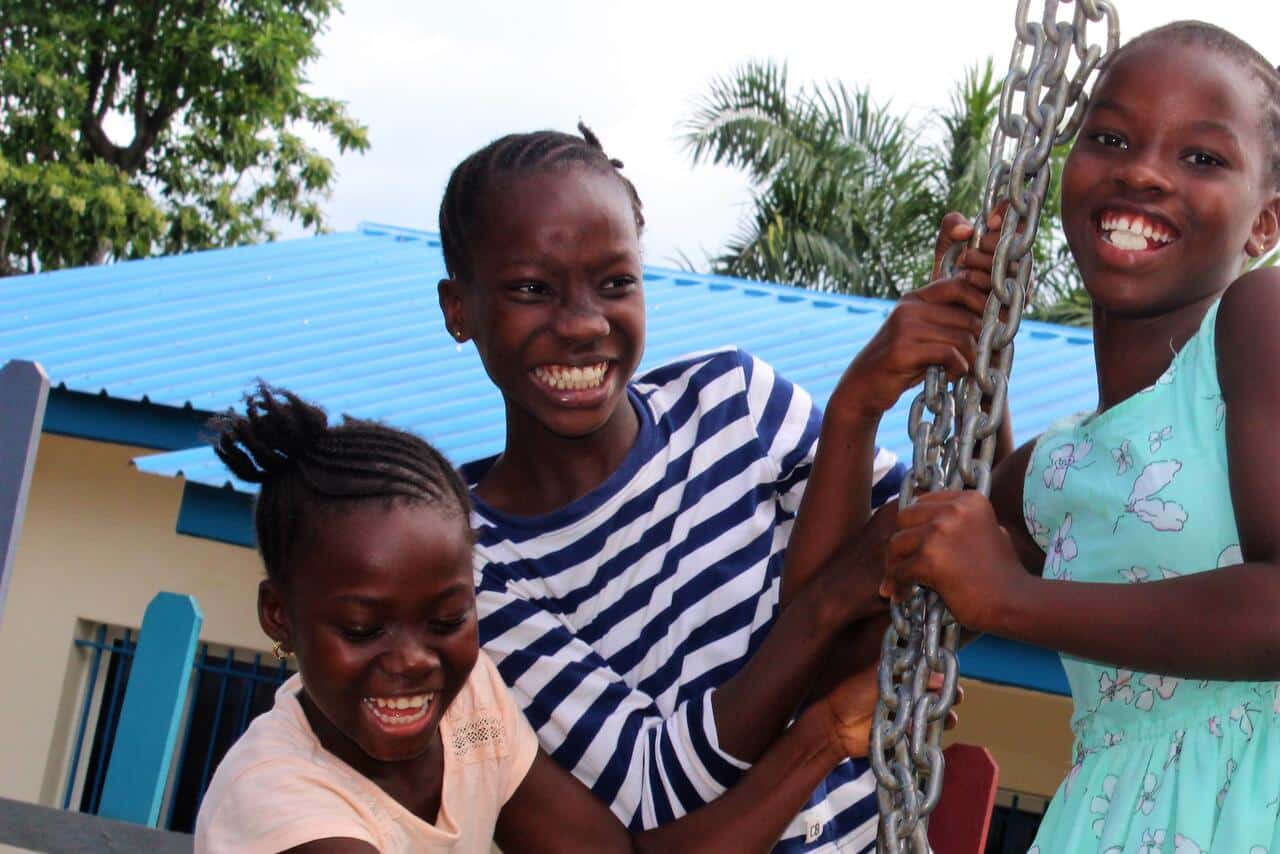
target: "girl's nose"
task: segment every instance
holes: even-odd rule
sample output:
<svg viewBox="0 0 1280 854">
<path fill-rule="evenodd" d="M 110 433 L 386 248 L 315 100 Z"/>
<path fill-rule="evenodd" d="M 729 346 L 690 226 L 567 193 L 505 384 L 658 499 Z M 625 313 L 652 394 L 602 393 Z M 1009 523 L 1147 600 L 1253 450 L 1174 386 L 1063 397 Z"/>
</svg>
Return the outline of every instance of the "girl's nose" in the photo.
<svg viewBox="0 0 1280 854">
<path fill-rule="evenodd" d="M 1158 167 L 1151 157 L 1135 157 L 1116 169 L 1115 180 L 1130 191 L 1161 194 L 1170 192 L 1172 188 L 1171 182 L 1164 170 Z"/>
<path fill-rule="evenodd" d="M 380 664 L 387 673 L 398 676 L 414 677 L 432 671 L 440 666 L 439 657 L 431 646 L 411 632 L 404 632 L 397 640 L 380 658 Z"/>
<path fill-rule="evenodd" d="M 589 341 L 604 337 L 610 332 L 610 325 L 607 318 L 593 297 L 571 297 L 561 304 L 556 314 L 554 325 L 556 333 L 564 339 L 575 341 Z"/>
</svg>

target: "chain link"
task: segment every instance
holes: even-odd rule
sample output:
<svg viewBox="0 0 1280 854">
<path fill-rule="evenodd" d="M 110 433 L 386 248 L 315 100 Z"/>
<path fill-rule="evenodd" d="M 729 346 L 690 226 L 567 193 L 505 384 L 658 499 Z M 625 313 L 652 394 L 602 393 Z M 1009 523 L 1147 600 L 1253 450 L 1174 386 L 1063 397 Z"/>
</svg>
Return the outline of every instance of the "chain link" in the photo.
<svg viewBox="0 0 1280 854">
<path fill-rule="evenodd" d="M 970 488 L 989 494 L 996 438 L 1003 417 L 1015 338 L 1031 282 L 1032 250 L 1050 179 L 1049 159 L 1054 146 L 1075 137 L 1086 107 L 1085 84 L 1119 44 L 1118 17 L 1108 0 L 1076 0 L 1070 20 L 1058 21 L 1060 0 L 1046 0 L 1040 22 L 1028 18 L 1030 0 L 1019 0 L 1015 17 L 1016 41 L 1001 95 L 998 124 L 990 151 L 991 167 L 971 245 L 976 246 L 985 233 L 988 217 L 999 204 L 1008 202 L 992 266 L 992 290 L 985 308 L 976 361 L 969 375 L 950 385 L 941 366 L 929 368 L 923 390 L 912 403 L 908 429 L 914 444 L 912 464 L 902 487 L 901 506 L 907 506 L 918 492 Z M 956 651 L 959 627 L 937 593 L 916 585 L 908 600 L 891 606 L 891 624 L 884 637 L 879 674 L 880 697 L 871 730 L 870 759 L 878 782 L 879 852 L 928 852 L 927 821 L 941 794 L 943 776 L 942 729 L 954 699 L 958 673 Z M 1090 44 L 1085 30 L 1089 23 L 1105 23 L 1105 44 Z M 946 274 L 952 274 L 961 246 L 956 246 L 946 261 Z M 933 674 L 942 674 L 941 688 L 931 691 L 929 684 Z"/>
</svg>

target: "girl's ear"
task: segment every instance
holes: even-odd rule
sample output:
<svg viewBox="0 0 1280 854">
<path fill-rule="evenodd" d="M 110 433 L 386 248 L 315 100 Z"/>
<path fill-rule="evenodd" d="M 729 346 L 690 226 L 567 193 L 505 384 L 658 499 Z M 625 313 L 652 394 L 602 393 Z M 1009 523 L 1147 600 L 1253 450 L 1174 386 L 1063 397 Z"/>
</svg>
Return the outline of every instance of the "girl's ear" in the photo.
<svg viewBox="0 0 1280 854">
<path fill-rule="evenodd" d="M 440 306 L 445 319 L 447 329 L 452 337 L 460 343 L 469 339 L 470 335 L 466 319 L 463 284 L 456 279 L 447 278 L 441 280 L 438 284 L 438 294 Z"/>
<path fill-rule="evenodd" d="M 260 625 L 267 636 L 287 650 L 293 650 L 290 624 L 281 591 L 277 584 L 268 578 L 260 582 L 258 593 L 258 613 Z"/>
<path fill-rule="evenodd" d="M 1255 219 L 1249 239 L 1246 244 L 1246 251 L 1249 256 L 1255 258 L 1264 256 L 1273 250 L 1280 241 L 1280 195 L 1271 198 Z"/>
</svg>

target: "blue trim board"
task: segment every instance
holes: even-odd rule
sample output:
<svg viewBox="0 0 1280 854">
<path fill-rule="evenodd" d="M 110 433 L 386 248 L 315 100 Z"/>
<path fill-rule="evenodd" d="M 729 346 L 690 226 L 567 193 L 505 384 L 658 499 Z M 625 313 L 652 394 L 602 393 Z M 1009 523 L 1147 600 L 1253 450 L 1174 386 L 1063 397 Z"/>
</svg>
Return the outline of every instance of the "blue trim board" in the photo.
<svg viewBox="0 0 1280 854">
<path fill-rule="evenodd" d="M 984 634 L 961 649 L 959 656 L 960 673 L 964 676 L 984 681 L 1065 696 L 1070 696 L 1070 690 L 1059 656 L 1050 650 Z"/>
<path fill-rule="evenodd" d="M 182 712 L 185 706 L 203 615 L 194 597 L 161 591 L 152 599 L 145 612 L 124 695 L 123 704 L 97 815 L 155 827 L 157 823 Z"/>
<path fill-rule="evenodd" d="M 203 444 L 206 433 L 205 424 L 213 414 L 187 407 L 178 408 L 156 404 L 118 399 L 100 395 L 59 388 L 50 390 L 43 423 L 43 431 L 73 437 L 162 450 L 179 450 Z"/>
<path fill-rule="evenodd" d="M 217 488 L 187 481 L 184 486 L 176 528 L 179 533 L 255 549 L 256 543 L 253 521 L 253 497 L 236 491 L 229 487 Z"/>
</svg>

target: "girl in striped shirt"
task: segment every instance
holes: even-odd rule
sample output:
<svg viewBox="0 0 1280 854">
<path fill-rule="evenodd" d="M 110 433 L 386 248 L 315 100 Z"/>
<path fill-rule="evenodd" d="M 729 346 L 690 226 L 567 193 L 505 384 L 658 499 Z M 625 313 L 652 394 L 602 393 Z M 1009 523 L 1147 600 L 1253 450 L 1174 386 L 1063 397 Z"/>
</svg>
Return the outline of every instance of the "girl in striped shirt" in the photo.
<svg viewBox="0 0 1280 854">
<path fill-rule="evenodd" d="M 902 470 L 892 455 L 873 445 L 879 417 L 934 362 L 961 373 L 972 356 L 985 291 L 963 279 L 939 281 L 900 303 L 885 326 L 852 364 L 831 398 L 825 422 L 807 394 L 746 353 L 732 349 L 696 354 L 637 377 L 645 328 L 640 242 L 643 218 L 637 191 L 582 125 L 582 138 L 548 131 L 503 137 L 472 155 L 453 171 L 441 208 L 440 227 L 448 275 L 438 289 L 448 329 L 458 341 L 472 340 L 506 403 L 507 437 L 501 455 L 463 467 L 474 501 L 476 578 L 481 640 L 550 756 L 577 776 L 632 829 L 662 826 L 729 792 L 765 791 L 814 773 L 814 762 L 796 763 L 780 778 L 759 764 L 806 736 L 788 723 L 818 680 L 829 685 L 874 663 L 883 626 L 877 589 L 884 513 L 858 538 L 873 506 L 896 494 Z M 864 761 L 844 761 L 805 782 L 810 797 L 785 806 L 777 850 L 863 850 L 875 842 L 874 782 Z M 740 814 L 740 822 L 775 817 L 776 797 Z M 842 637 L 853 649 L 831 654 Z"/>
</svg>

